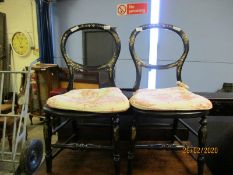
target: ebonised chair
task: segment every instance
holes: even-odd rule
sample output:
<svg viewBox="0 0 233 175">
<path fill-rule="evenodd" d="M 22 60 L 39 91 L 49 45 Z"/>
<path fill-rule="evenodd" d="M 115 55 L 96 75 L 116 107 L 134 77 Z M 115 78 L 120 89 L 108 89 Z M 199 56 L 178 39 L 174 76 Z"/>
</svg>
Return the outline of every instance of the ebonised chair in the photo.
<svg viewBox="0 0 233 175">
<path fill-rule="evenodd" d="M 120 44 L 120 40 L 117 33 L 114 28 L 108 25 L 93 23 L 88 23 L 75 26 L 67 30 L 63 35 L 61 41 L 61 51 L 67 65 L 69 72 L 69 78 L 68 92 L 64 94 L 54 96 L 48 99 L 47 103 L 44 107 L 45 117 L 44 134 L 46 153 L 46 162 L 47 172 L 52 172 L 52 160 L 61 150 L 66 148 L 70 149 L 79 150 L 93 149 L 98 150 L 112 150 L 115 169 L 115 174 L 120 174 L 120 165 L 119 140 L 119 122 L 118 113 L 126 111 L 129 107 L 129 101 L 115 85 L 114 80 L 114 67 L 119 55 L 121 46 Z M 77 63 L 71 59 L 67 53 L 66 46 L 67 40 L 72 34 L 84 30 L 99 30 L 107 32 L 112 36 L 115 47 L 113 55 L 106 64 L 97 66 L 87 66 Z M 77 142 L 71 143 L 76 135 L 77 125 L 77 119 L 84 121 L 92 119 L 104 119 L 102 118 L 109 119 L 108 127 L 112 127 L 111 131 L 112 139 L 111 144 L 107 145 L 88 144 Z M 74 71 L 82 72 L 95 71 L 104 71 L 108 72 L 111 87 L 107 88 L 93 89 L 80 89 L 72 90 L 73 88 Z M 64 143 L 51 144 L 51 137 L 52 135 L 70 122 L 72 123 L 73 133 Z M 63 118 L 59 125 L 53 128 L 53 120 L 59 118 Z M 98 122 L 96 123 L 86 123 L 85 126 L 99 126 L 103 126 Z M 57 152 L 54 152 L 55 148 Z"/>
<path fill-rule="evenodd" d="M 203 148 L 205 147 L 207 134 L 207 120 L 206 116 L 212 107 L 211 102 L 205 98 L 188 91 L 188 86 L 182 83 L 181 74 L 182 68 L 189 51 L 189 40 L 184 31 L 179 28 L 172 25 L 164 24 L 146 24 L 138 27 L 132 31 L 129 41 L 129 50 L 136 68 L 136 80 L 134 88 L 136 91 L 130 99 L 131 110 L 133 111 L 133 118 L 130 125 L 130 144 L 128 154 L 128 174 L 132 174 L 132 164 L 135 154 L 135 149 L 167 149 L 171 150 L 182 149 L 186 149 L 186 146 L 182 146 L 182 140 L 176 135 L 178 123 L 180 123 L 185 126 L 188 130 L 198 137 L 199 148 L 200 148 L 197 159 L 198 165 L 198 175 L 203 175 L 205 162 Z M 147 64 L 135 53 L 135 41 L 138 34 L 144 31 L 152 29 L 153 28 L 157 28 L 161 30 L 169 30 L 177 34 L 182 39 L 183 45 L 183 52 L 178 60 L 172 63 L 165 65 L 155 65 Z M 173 119 L 171 138 L 171 144 L 136 144 L 137 129 L 142 123 L 138 122 L 140 118 L 168 118 Z M 176 68 L 177 87 L 157 89 L 139 89 L 141 78 L 142 68 L 155 69 L 159 70 L 163 69 Z M 200 118 L 200 127 L 198 133 L 188 125 L 183 119 L 187 119 L 188 118 Z M 175 144 L 175 140 L 179 142 L 179 144 Z M 150 126 L 154 126 L 151 123 Z"/>
</svg>

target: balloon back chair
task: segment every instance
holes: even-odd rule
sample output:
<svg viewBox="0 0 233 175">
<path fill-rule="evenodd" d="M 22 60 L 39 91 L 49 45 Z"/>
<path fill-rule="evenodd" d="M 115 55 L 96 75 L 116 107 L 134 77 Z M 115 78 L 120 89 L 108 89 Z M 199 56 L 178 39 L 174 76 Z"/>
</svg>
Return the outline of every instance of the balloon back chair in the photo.
<svg viewBox="0 0 233 175">
<path fill-rule="evenodd" d="M 136 91 L 133 96 L 129 99 L 133 114 L 133 118 L 130 125 L 130 144 L 128 154 L 128 174 L 132 174 L 132 161 L 135 155 L 135 149 L 167 149 L 171 150 L 182 149 L 186 149 L 187 146 L 183 145 L 181 139 L 177 135 L 178 123 L 184 125 L 187 129 L 198 137 L 198 147 L 201 151 L 205 147 L 207 134 L 207 121 L 206 117 L 212 106 L 211 102 L 207 99 L 193 93 L 188 90 L 188 86 L 182 83 L 181 75 L 182 67 L 189 51 L 189 41 L 187 35 L 179 28 L 172 25 L 164 24 L 150 24 L 146 25 L 142 25 L 131 32 L 129 43 L 129 50 L 136 68 L 136 82 L 134 88 Z M 152 29 L 153 28 L 157 28 L 161 30 L 168 30 L 177 34 L 182 39 L 183 45 L 183 53 L 177 61 L 166 65 L 153 65 L 144 63 L 140 57 L 135 53 L 135 41 L 138 34 L 144 31 Z M 168 118 L 173 119 L 171 138 L 171 143 L 161 144 L 140 144 L 136 141 L 137 129 L 143 123 L 139 123 L 139 118 L 146 118 L 144 117 L 161 118 Z M 159 70 L 163 69 L 176 68 L 177 87 L 164 88 L 158 89 L 139 89 L 141 78 L 142 68 L 155 69 Z M 191 128 L 183 119 L 187 119 L 188 118 L 200 118 L 200 127 L 198 132 Z M 197 158 L 198 166 L 198 175 L 202 175 L 204 168 L 204 152 L 200 151 Z"/>
<path fill-rule="evenodd" d="M 67 65 L 69 72 L 69 80 L 68 91 L 64 94 L 54 96 L 48 99 L 47 103 L 44 107 L 45 117 L 44 133 L 46 153 L 46 162 L 47 172 L 52 172 L 52 159 L 64 148 L 76 150 L 89 149 L 101 150 L 103 149 L 112 150 L 115 169 L 115 174 L 119 174 L 120 170 L 120 158 L 118 142 L 119 144 L 119 122 L 118 113 L 126 111 L 129 107 L 129 101 L 115 85 L 114 80 L 114 67 L 119 55 L 121 46 L 120 44 L 120 40 L 117 33 L 114 28 L 108 25 L 92 23 L 88 23 L 75 26 L 67 30 L 63 35 L 61 41 L 61 51 Z M 72 34 L 84 30 L 98 30 L 108 32 L 112 37 L 115 45 L 113 55 L 106 64 L 97 66 L 87 66 L 77 63 L 71 59 L 67 53 L 66 46 L 67 40 Z M 108 125 L 112 128 L 111 131 L 112 139 L 110 145 L 80 143 L 79 141 L 74 142 L 73 139 L 76 135 L 77 119 L 84 121 L 89 119 L 97 119 L 106 118 L 110 120 Z M 108 72 L 109 77 L 112 87 L 96 89 L 73 89 L 74 71 L 80 72 L 97 71 L 104 71 Z M 72 123 L 73 134 L 63 143 L 59 143 L 51 144 L 51 135 L 70 122 Z M 53 120 L 57 118 L 63 118 L 59 125 L 53 126 Z M 96 126 L 97 123 L 89 123 L 89 126 Z"/>
</svg>

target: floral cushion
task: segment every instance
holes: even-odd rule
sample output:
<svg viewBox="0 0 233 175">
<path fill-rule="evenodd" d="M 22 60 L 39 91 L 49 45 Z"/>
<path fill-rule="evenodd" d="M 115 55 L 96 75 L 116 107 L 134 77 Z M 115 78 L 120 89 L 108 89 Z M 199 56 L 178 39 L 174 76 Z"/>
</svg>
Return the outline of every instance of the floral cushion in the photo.
<svg viewBox="0 0 233 175">
<path fill-rule="evenodd" d="M 130 103 L 133 107 L 144 110 L 168 111 L 181 110 L 208 110 L 212 108 L 212 103 L 207 99 L 199 95 L 193 93 L 187 90 L 185 87 L 179 86 L 180 87 L 175 87 L 159 89 L 141 89 L 137 91 L 136 92 L 130 100 Z"/>
<path fill-rule="evenodd" d="M 48 107 L 66 110 L 71 110 L 87 112 L 108 113 L 117 112 L 121 112 L 126 111 L 129 107 L 129 102 L 127 98 L 123 94 L 119 88 L 113 87 L 109 87 L 111 88 L 93 89 L 86 89 L 72 90 L 66 93 L 61 95 L 57 95 L 52 97 L 47 100 Z"/>
</svg>

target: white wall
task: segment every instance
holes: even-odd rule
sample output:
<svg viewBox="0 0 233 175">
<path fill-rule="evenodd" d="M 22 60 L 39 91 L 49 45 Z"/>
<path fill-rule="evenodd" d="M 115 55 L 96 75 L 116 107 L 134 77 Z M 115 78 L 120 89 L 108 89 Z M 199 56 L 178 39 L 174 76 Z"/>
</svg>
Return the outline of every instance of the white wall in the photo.
<svg viewBox="0 0 233 175">
<path fill-rule="evenodd" d="M 0 3 L 0 11 L 6 14 L 7 24 L 7 33 L 8 43 L 11 43 L 11 39 L 13 35 L 15 32 L 20 31 L 27 32 L 31 36 L 32 42 L 32 46 L 36 47 L 34 51 L 32 50 L 29 55 L 22 57 L 19 56 L 14 53 L 13 54 L 11 64 L 15 63 L 14 65 L 15 69 L 21 71 L 24 67 L 29 65 L 33 60 L 39 57 L 38 48 L 38 41 L 37 24 L 36 17 L 35 4 L 34 0 L 6 0 L 2 3 Z"/>
</svg>

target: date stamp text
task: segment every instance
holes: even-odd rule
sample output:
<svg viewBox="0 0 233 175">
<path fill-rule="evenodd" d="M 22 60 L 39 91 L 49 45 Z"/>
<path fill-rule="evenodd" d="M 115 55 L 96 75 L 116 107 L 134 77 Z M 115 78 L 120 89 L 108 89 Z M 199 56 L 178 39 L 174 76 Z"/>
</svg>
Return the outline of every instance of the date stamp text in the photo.
<svg viewBox="0 0 233 175">
<path fill-rule="evenodd" d="M 183 150 L 184 153 L 189 154 L 217 154 L 219 150 L 218 151 L 218 147 L 184 147 Z"/>
</svg>

